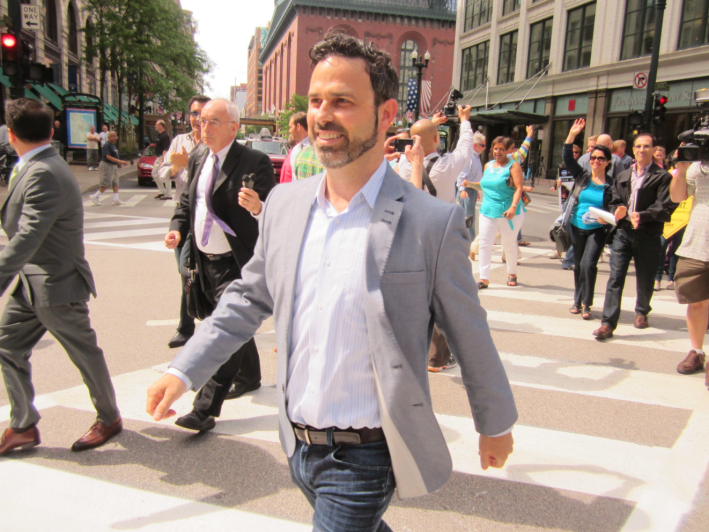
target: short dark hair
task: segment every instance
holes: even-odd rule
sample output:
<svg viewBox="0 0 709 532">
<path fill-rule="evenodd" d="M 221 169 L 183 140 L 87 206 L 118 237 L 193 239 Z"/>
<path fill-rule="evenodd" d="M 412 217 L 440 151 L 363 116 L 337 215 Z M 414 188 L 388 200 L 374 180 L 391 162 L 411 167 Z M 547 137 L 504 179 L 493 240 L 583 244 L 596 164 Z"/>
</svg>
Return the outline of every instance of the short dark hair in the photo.
<svg viewBox="0 0 709 532">
<path fill-rule="evenodd" d="M 291 116 L 291 120 L 292 120 L 294 125 L 300 125 L 304 130 L 308 131 L 307 117 L 307 113 L 301 111 L 295 113 Z"/>
<path fill-rule="evenodd" d="M 655 147 L 657 145 L 657 141 L 656 137 L 652 134 L 648 132 L 640 132 L 633 140 L 633 146 L 635 145 L 635 141 L 640 137 L 645 136 L 650 138 L 651 140 L 651 147 Z"/>
<path fill-rule="evenodd" d="M 359 58 L 364 60 L 366 70 L 369 74 L 371 85 L 375 95 L 375 103 L 377 107 L 388 100 L 397 98 L 399 85 L 398 74 L 392 66 L 390 54 L 378 48 L 372 43 L 368 43 L 347 34 L 329 31 L 325 36 L 323 40 L 315 44 L 309 53 L 313 67 L 331 56 L 339 56 L 347 58 Z"/>
<path fill-rule="evenodd" d="M 210 101 L 211 101 L 211 97 L 204 95 L 194 95 L 190 100 L 188 104 L 188 109 L 192 109 L 191 108 L 192 105 L 195 101 L 200 103 L 205 104 Z"/>
<path fill-rule="evenodd" d="M 54 118 L 53 113 L 50 108 L 40 101 L 26 98 L 18 98 L 20 99 L 11 100 L 6 103 L 6 107 L 5 114 L 7 126 L 21 141 L 28 143 L 33 143 L 50 140 L 52 131 Z"/>
<path fill-rule="evenodd" d="M 603 145 L 596 144 L 591 151 L 589 155 L 591 155 L 597 151 L 601 151 L 606 159 L 608 163 L 606 171 L 607 176 L 611 171 L 613 167 L 613 159 L 611 150 L 607 146 Z"/>
</svg>

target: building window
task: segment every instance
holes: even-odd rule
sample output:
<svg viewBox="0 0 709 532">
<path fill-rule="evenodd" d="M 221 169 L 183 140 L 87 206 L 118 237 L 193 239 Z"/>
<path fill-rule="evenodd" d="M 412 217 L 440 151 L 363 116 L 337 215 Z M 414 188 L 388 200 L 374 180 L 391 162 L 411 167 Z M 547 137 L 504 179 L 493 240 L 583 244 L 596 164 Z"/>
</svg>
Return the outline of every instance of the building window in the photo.
<svg viewBox="0 0 709 532">
<path fill-rule="evenodd" d="M 678 48 L 682 49 L 709 44 L 709 0 L 684 0 L 679 43 Z"/>
<path fill-rule="evenodd" d="M 500 55 L 499 59 L 497 83 L 499 85 L 509 83 L 514 81 L 517 46 L 518 42 L 518 31 L 514 31 L 500 37 Z"/>
<path fill-rule="evenodd" d="M 45 0 L 45 35 L 48 40 L 58 46 L 58 20 L 55 0 Z"/>
<path fill-rule="evenodd" d="M 482 84 L 485 80 L 487 76 L 489 53 L 489 45 L 490 41 L 486 41 L 477 45 L 467 48 L 462 51 L 461 86 L 461 91 L 468 91 L 473 89 Z"/>
<path fill-rule="evenodd" d="M 521 0 L 503 0 L 502 14 L 503 16 L 508 14 L 519 10 L 521 5 Z"/>
<path fill-rule="evenodd" d="M 67 13 L 68 25 L 68 46 L 69 52 L 77 56 L 79 47 L 78 44 L 78 37 L 76 19 L 76 15 L 74 7 L 70 2 Z"/>
<path fill-rule="evenodd" d="M 485 24 L 490 21 L 492 10 L 492 0 L 466 0 L 465 15 L 464 32 Z"/>
<path fill-rule="evenodd" d="M 565 47 L 565 53 L 563 67 L 564 72 L 590 66 L 596 8 L 596 4 L 592 3 L 569 11 Z"/>
<path fill-rule="evenodd" d="M 550 18 L 530 26 L 530 40 L 527 78 L 530 78 L 542 70 L 548 65 L 549 61 L 552 32 L 552 25 L 553 19 Z"/>
<path fill-rule="evenodd" d="M 654 37 L 656 14 L 655 0 L 627 0 L 621 54 L 621 60 L 629 59 L 651 54 Z"/>
<path fill-rule="evenodd" d="M 412 65 L 412 60 L 411 55 L 413 51 L 419 52 L 418 46 L 416 42 L 412 40 L 407 40 L 402 45 L 400 52 L 399 87 L 399 94 L 398 101 L 400 114 L 404 115 L 407 104 L 407 89 L 409 79 L 417 77 L 416 69 Z"/>
</svg>

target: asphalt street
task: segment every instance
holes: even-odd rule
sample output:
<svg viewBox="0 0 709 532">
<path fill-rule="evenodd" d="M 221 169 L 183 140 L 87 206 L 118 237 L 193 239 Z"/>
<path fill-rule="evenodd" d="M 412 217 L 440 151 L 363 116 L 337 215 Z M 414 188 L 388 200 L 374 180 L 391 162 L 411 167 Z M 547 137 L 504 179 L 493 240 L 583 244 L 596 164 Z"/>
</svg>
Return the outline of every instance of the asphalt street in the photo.
<svg viewBox="0 0 709 532">
<path fill-rule="evenodd" d="M 607 261 L 600 264 L 593 320 L 585 321 L 567 312 L 572 303 L 573 275 L 546 254 L 553 248 L 547 233 L 558 212 L 556 197 L 533 193 L 522 234 L 533 244 L 521 250 L 518 288 L 505 287 L 506 273 L 499 246 L 495 247 L 490 288 L 479 293 L 512 385 L 521 417 L 514 430 L 515 450 L 504 469 L 481 471 L 477 454 L 477 436 L 458 369 L 430 376 L 434 407 L 453 456 L 454 472 L 449 483 L 436 493 L 417 499 L 394 499 L 384 518 L 395 531 L 527 531 L 620 532 L 659 531 L 706 532 L 709 528 L 709 395 L 701 375 L 681 376 L 674 369 L 689 349 L 683 306 L 678 305 L 673 291 L 655 292 L 649 330 L 633 329 L 634 274 L 628 276 L 620 325 L 613 340 L 598 343 L 591 334 L 598 325 L 609 268 Z M 97 208 L 84 193 L 86 251 L 97 282 L 98 298 L 90 302 L 91 317 L 112 374 L 124 420 L 124 432 L 100 449 L 76 454 L 68 448 L 93 422 L 94 412 L 79 374 L 52 335 L 46 335 L 31 355 L 43 443 L 35 449 L 0 459 L 0 530 L 8 532 L 134 530 L 175 532 L 210 528 L 285 532 L 310 530 L 311 508 L 289 477 L 286 459 L 278 443 L 273 323 L 267 319 L 256 337 L 262 364 L 262 388 L 226 404 L 215 430 L 200 435 L 175 427 L 172 420 L 156 423 L 144 412 L 146 389 L 161 373 L 177 352 L 166 347 L 177 323 L 180 285 L 174 254 L 161 244 L 175 204 L 153 199 L 157 189 L 138 187 L 135 177 L 123 177 L 120 195 L 127 205 L 111 206 L 109 193 Z M 5 388 L 0 386 L 0 430 L 8 426 L 9 408 Z M 190 410 L 191 394 L 177 402 L 178 416 Z M 470 263 L 477 278 L 479 262 Z"/>
</svg>

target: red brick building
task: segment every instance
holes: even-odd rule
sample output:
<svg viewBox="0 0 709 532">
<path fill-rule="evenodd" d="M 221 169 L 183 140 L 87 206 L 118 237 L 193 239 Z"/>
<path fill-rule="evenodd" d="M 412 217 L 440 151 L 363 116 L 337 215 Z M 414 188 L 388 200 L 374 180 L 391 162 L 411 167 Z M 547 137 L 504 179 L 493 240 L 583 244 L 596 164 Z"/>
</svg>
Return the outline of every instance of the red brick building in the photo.
<svg viewBox="0 0 709 532">
<path fill-rule="evenodd" d="M 247 84 L 247 94 L 245 110 L 245 115 L 249 117 L 257 117 L 263 113 L 262 108 L 262 65 L 259 59 L 263 45 L 266 41 L 269 31 L 267 27 L 257 27 L 255 33 L 250 42 L 248 49 Z"/>
<path fill-rule="evenodd" d="M 374 43 L 391 54 L 393 63 L 400 76 L 399 103 L 399 120 L 405 115 L 406 87 L 408 79 L 416 76 L 416 71 L 411 65 L 411 53 L 416 49 L 421 59 L 427 50 L 431 55 L 429 66 L 423 72 L 423 80 L 432 82 L 431 108 L 440 110 L 450 89 L 455 47 L 456 0 L 277 0 L 268 36 L 260 56 L 263 67 L 263 109 L 265 113 L 277 112 L 285 107 L 293 94 L 307 95 L 312 70 L 308 54 L 310 48 L 330 30 L 335 29 Z"/>
</svg>

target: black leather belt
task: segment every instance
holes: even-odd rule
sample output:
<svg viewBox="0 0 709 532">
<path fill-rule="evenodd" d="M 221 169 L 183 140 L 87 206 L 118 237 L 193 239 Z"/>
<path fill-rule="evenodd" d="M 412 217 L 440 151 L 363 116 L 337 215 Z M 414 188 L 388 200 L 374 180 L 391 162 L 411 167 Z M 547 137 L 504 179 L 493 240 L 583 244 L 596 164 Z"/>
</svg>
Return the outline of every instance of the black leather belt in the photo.
<svg viewBox="0 0 709 532">
<path fill-rule="evenodd" d="M 385 440 L 384 431 L 380 428 L 371 428 L 353 429 L 351 428 L 346 430 L 338 429 L 333 429 L 333 443 L 336 445 L 353 445 L 383 441 Z M 299 424 L 293 423 L 292 425 L 296 436 L 299 440 L 307 444 L 324 445 L 328 445 L 327 432 L 328 429 L 316 429 Z"/>
<path fill-rule="evenodd" d="M 207 254 L 202 252 L 202 255 L 211 261 L 217 261 L 224 260 L 228 258 L 232 257 L 231 251 L 223 254 Z"/>
</svg>

